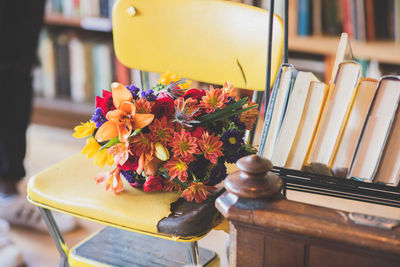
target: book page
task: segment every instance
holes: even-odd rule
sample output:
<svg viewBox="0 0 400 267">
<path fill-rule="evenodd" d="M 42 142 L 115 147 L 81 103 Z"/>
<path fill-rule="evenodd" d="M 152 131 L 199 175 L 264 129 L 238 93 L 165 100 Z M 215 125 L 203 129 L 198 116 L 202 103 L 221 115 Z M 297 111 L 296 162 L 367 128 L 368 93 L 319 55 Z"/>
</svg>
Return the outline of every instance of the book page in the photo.
<svg viewBox="0 0 400 267">
<path fill-rule="evenodd" d="M 308 93 L 311 81 L 317 81 L 317 78 L 310 72 L 299 72 L 296 79 L 289 101 L 287 109 L 281 129 L 277 140 L 274 149 L 272 157 L 272 163 L 277 166 L 283 167 L 285 164 L 295 137 L 298 127 L 300 123 Z"/>
<path fill-rule="evenodd" d="M 369 108 L 371 104 L 376 91 L 377 84 L 377 80 L 373 79 L 364 79 L 360 82 L 359 91 L 355 100 L 354 106 L 352 110 L 347 124 L 332 168 L 334 172 L 335 176 L 345 178 L 349 170 L 356 148 L 359 139 L 366 119 Z"/>
<path fill-rule="evenodd" d="M 315 133 L 316 128 L 319 120 L 326 96 L 327 92 L 327 86 L 323 83 L 316 82 L 312 82 L 309 93 L 304 110 L 300 125 L 296 134 L 296 137 L 286 163 L 286 167 L 300 170 L 302 167 L 306 157 L 308 151 Z"/>
<path fill-rule="evenodd" d="M 282 67 L 282 72 L 276 98 L 273 109 L 272 114 L 271 120 L 267 134 L 267 138 L 265 142 L 264 150 L 262 156 L 268 159 L 271 159 L 273 151 L 279 130 L 281 126 L 282 118 L 283 118 L 286 107 L 287 100 L 291 86 L 292 71 L 291 68 L 286 67 Z"/>
<path fill-rule="evenodd" d="M 379 168 L 375 177 L 374 182 L 381 182 L 385 183 L 389 185 L 397 186 L 399 182 L 400 174 L 400 113 L 398 109 L 395 120 L 393 124 L 392 129 L 386 144 Z"/>
<path fill-rule="evenodd" d="M 341 137 L 342 132 L 347 121 L 347 117 L 351 109 L 355 94 L 357 92 L 358 84 L 361 74 L 361 68 L 359 64 L 350 62 L 348 63 L 343 63 L 340 65 L 338 73 L 331 97 L 326 104 L 327 105 L 327 110 L 324 117 L 321 122 L 322 123 L 320 131 L 318 135 L 315 147 L 311 157 L 311 163 L 316 163 L 328 166 L 336 153 L 335 149 Z"/>
<path fill-rule="evenodd" d="M 379 162 L 392 121 L 392 120 L 397 109 L 400 93 L 399 87 L 400 82 L 383 78 L 380 83 L 376 97 L 370 114 L 367 120 L 367 124 L 363 134 L 351 172 L 351 176 L 367 180 L 371 180 L 378 166 Z"/>
</svg>

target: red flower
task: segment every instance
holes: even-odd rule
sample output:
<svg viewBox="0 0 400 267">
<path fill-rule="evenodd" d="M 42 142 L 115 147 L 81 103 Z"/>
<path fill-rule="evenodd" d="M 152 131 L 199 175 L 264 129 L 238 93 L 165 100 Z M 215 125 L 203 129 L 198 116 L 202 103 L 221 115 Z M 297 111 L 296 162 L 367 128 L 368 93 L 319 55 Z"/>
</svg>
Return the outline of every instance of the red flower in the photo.
<svg viewBox="0 0 400 267">
<path fill-rule="evenodd" d="M 102 110 L 104 115 L 105 115 L 111 110 L 117 109 L 116 108 L 113 103 L 112 93 L 110 91 L 104 90 L 103 89 L 102 97 L 96 96 L 96 108 L 100 107 Z"/>
<path fill-rule="evenodd" d="M 186 99 L 190 97 L 199 101 L 203 98 L 202 97 L 206 95 L 206 91 L 203 89 L 191 89 L 189 90 L 182 96 Z"/>
<path fill-rule="evenodd" d="M 200 140 L 201 138 L 202 140 L 202 137 L 203 133 L 207 131 L 204 127 L 198 126 L 200 127 L 196 127 L 191 133 L 192 136 L 195 137 Z"/>
<path fill-rule="evenodd" d="M 159 98 L 154 102 L 154 106 L 152 108 L 152 113 L 153 115 L 154 113 L 156 118 L 160 118 L 164 116 L 168 118 L 170 118 L 174 112 L 175 109 L 174 104 L 174 100 L 168 96 L 160 98 Z"/>
<path fill-rule="evenodd" d="M 161 178 L 157 176 L 149 176 L 143 186 L 144 191 L 146 192 L 153 191 L 159 191 L 163 189 L 163 185 L 162 178 Z"/>
<path fill-rule="evenodd" d="M 125 171 L 136 171 L 136 170 L 138 167 L 138 158 L 136 156 L 130 155 L 127 161 L 122 165 L 119 165 L 118 163 L 118 168 Z"/>
</svg>

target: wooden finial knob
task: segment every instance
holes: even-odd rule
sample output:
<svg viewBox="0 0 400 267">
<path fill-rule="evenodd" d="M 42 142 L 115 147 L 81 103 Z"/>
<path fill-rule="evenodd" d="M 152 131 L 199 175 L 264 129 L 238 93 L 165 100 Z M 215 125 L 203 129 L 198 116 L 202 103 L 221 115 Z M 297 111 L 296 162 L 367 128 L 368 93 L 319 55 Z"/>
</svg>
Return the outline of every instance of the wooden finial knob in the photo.
<svg viewBox="0 0 400 267">
<path fill-rule="evenodd" d="M 264 198 L 273 196 L 280 193 L 282 186 L 282 180 L 275 174 L 269 172 L 273 167 L 272 163 L 268 160 L 255 155 L 250 155 L 240 159 L 236 164 L 239 169 L 240 170 L 228 176 L 225 181 L 225 187 L 227 191 L 243 198 Z"/>
</svg>

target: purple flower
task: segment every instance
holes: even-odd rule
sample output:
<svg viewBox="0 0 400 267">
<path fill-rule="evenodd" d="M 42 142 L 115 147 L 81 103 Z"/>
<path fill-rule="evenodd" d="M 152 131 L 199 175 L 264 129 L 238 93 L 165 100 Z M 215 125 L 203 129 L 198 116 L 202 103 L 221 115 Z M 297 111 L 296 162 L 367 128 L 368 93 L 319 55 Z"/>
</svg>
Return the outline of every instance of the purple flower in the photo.
<svg viewBox="0 0 400 267">
<path fill-rule="evenodd" d="M 131 92 L 131 93 L 134 99 L 136 99 L 138 96 L 138 94 L 140 90 L 139 88 L 132 84 L 125 87 Z"/>
<path fill-rule="evenodd" d="M 210 166 L 210 161 L 204 158 L 204 156 L 196 156 L 196 160 L 190 163 L 189 168 L 198 179 L 202 179 L 206 176 L 208 168 L 209 164 Z"/>
<path fill-rule="evenodd" d="M 231 163 L 236 163 L 236 161 L 245 156 L 252 154 L 243 147 L 239 149 L 239 151 L 231 153 L 227 153 L 225 156 L 226 160 L 226 162 Z"/>
<path fill-rule="evenodd" d="M 227 170 L 225 164 L 223 163 L 218 163 L 218 164 L 214 166 L 214 167 L 211 171 L 210 177 L 207 185 L 209 185 L 213 186 L 219 183 L 225 178 L 227 174 Z"/>
<path fill-rule="evenodd" d="M 95 126 L 98 128 L 102 126 L 103 123 L 107 121 L 107 120 L 103 113 L 101 108 L 99 106 L 95 111 L 92 117 L 92 121 L 95 122 Z"/>
<path fill-rule="evenodd" d="M 153 90 L 152 89 L 148 89 L 150 90 L 142 91 L 141 94 L 142 98 L 144 98 L 149 101 L 155 101 L 157 98 L 157 96 L 155 95 Z"/>
<path fill-rule="evenodd" d="M 235 126 L 241 130 L 245 130 L 246 129 L 246 125 L 242 122 L 239 120 L 238 116 L 233 116 L 231 117 L 230 118 L 230 119 L 233 123 L 234 121 Z"/>
<path fill-rule="evenodd" d="M 121 172 L 122 176 L 126 179 L 131 186 L 135 188 L 142 188 L 143 186 L 144 180 L 139 177 L 136 173 L 135 171 L 127 171 L 121 170 Z"/>
<path fill-rule="evenodd" d="M 235 151 L 240 148 L 243 143 L 243 141 L 244 133 L 236 130 L 227 130 L 229 131 L 225 131 L 221 137 L 221 139 L 223 143 L 223 147 L 225 150 L 234 151 Z"/>
</svg>

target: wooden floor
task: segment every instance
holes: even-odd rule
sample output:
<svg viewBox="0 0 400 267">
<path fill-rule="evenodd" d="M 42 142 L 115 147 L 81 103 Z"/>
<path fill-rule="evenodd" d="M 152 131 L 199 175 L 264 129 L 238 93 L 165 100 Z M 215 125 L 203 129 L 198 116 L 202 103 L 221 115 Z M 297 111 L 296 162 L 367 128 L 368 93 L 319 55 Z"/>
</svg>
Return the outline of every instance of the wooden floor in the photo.
<svg viewBox="0 0 400 267">
<path fill-rule="evenodd" d="M 83 146 L 85 141 L 76 139 L 72 137 L 72 130 L 68 130 L 45 126 L 35 125 L 31 125 L 28 131 L 28 148 L 26 160 L 27 176 L 28 177 L 65 158 L 80 151 Z M 21 249 L 28 267 L 50 267 L 57 266 L 59 258 L 56 248 L 47 232 L 41 233 L 18 227 L 12 227 L 10 233 L 11 238 Z M 221 266 L 227 266 L 227 261 L 225 255 L 225 245 L 227 236 L 224 232 L 218 231 L 212 231 L 208 236 L 199 241 L 199 245 L 215 251 L 218 253 L 221 259 Z M 65 240 L 70 248 L 76 244 L 91 233 L 99 229 L 104 226 L 83 220 L 79 220 L 79 228 L 74 231 L 64 235 Z M 25 190 L 26 180 L 20 186 L 21 191 Z"/>
</svg>

